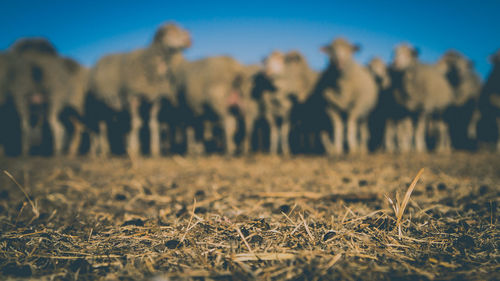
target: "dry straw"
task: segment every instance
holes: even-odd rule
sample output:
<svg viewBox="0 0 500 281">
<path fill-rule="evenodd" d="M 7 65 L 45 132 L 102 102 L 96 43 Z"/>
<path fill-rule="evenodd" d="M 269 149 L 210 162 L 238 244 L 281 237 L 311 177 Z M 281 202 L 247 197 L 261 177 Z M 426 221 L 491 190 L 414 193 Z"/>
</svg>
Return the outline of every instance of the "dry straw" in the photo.
<svg viewBox="0 0 500 281">
<path fill-rule="evenodd" d="M 6 174 L 15 184 L 22 192 L 31 206 L 34 214 L 32 221 L 38 218 L 40 214 L 37 207 L 31 199 L 29 195 L 25 190 L 17 181 L 8 171 L 4 170 L 4 174 Z"/>
<path fill-rule="evenodd" d="M 407 205 L 409 202 L 412 193 L 416 185 L 416 184 L 424 171 L 423 167 L 417 174 L 411 183 L 407 190 L 402 202 L 400 202 L 398 192 L 396 192 L 396 203 L 390 198 L 386 195 L 385 196 L 391 205 L 394 211 L 396 218 L 396 225 L 398 229 L 398 236 L 400 240 L 402 236 L 402 218 Z"/>
</svg>

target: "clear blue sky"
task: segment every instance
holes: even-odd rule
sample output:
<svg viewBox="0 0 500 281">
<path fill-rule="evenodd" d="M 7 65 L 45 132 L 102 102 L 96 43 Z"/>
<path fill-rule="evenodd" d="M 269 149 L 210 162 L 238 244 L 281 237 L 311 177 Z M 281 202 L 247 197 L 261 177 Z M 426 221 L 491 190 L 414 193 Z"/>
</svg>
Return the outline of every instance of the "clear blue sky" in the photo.
<svg viewBox="0 0 500 281">
<path fill-rule="evenodd" d="M 0 49 L 5 49 L 20 36 L 43 36 L 49 38 L 62 54 L 72 57 L 89 66 L 96 62 L 102 55 L 114 52 L 130 50 L 148 45 L 159 24 L 168 21 L 175 21 L 190 31 L 193 39 L 193 47 L 185 53 L 188 59 L 228 53 L 244 63 L 256 63 L 273 49 L 287 50 L 297 49 L 306 56 L 313 68 L 320 70 L 324 67 L 327 59 L 318 49 L 337 36 L 343 36 L 362 45 L 362 50 L 355 58 L 364 63 L 375 54 L 386 60 L 390 59 L 393 46 L 404 40 L 419 47 L 424 61 L 434 61 L 447 49 L 454 48 L 469 56 L 476 64 L 478 70 L 484 78 L 490 68 L 487 57 L 500 47 L 500 21 L 498 17 L 500 9 L 500 0 L 464 1 L 433 1 L 429 0 L 413 1 L 323 1 L 285 1 L 281 2 L 261 1 L 204 1 L 112 1 L 48 0 L 44 1 L 2 0 L 0 4 Z"/>
</svg>

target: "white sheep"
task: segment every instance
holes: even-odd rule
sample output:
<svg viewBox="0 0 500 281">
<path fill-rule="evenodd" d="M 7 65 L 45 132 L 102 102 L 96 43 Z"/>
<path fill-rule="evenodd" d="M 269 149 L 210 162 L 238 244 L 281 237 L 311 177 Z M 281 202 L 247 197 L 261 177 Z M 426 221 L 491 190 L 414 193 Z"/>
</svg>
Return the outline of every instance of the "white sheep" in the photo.
<svg viewBox="0 0 500 281">
<path fill-rule="evenodd" d="M 377 101 L 377 88 L 374 79 L 370 73 L 365 67 L 358 64 L 353 58 L 353 54 L 359 50 L 359 46 L 353 45 L 343 38 L 338 38 L 328 45 L 323 47 L 322 51 L 329 55 L 330 59 L 330 64 L 318 82 L 319 88 L 327 102 L 327 113 L 333 123 L 334 129 L 334 140 L 332 144 L 326 132 L 322 133 L 322 140 L 328 154 L 343 153 L 344 133 L 344 121 L 343 115 L 346 115 L 347 135 L 347 140 L 350 153 L 367 152 L 368 148 L 369 131 L 368 126 L 368 116 L 375 106 Z"/>
<path fill-rule="evenodd" d="M 68 107 L 74 110 L 77 116 L 71 116 L 76 128 L 69 153 L 73 155 L 77 152 L 81 130 L 80 122 L 83 114 L 84 94 L 86 90 L 88 70 L 71 59 L 59 56 L 50 42 L 42 38 L 28 38 L 16 41 L 10 49 L 9 54 L 13 62 L 11 67 L 12 77 L 9 88 L 21 120 L 22 142 L 22 151 L 24 155 L 28 154 L 34 130 L 41 131 L 41 123 L 33 129 L 29 123 L 30 113 L 29 109 L 31 105 L 44 105 L 48 110 L 39 117 L 42 119 L 46 118 L 50 126 L 53 136 L 53 151 L 55 155 L 61 155 L 63 151 L 65 137 L 69 137 L 60 119 L 61 112 Z"/>
<path fill-rule="evenodd" d="M 283 155 L 289 155 L 290 151 L 289 144 L 289 137 L 291 126 L 291 112 L 293 107 L 298 103 L 303 103 L 308 97 L 312 90 L 317 78 L 317 73 L 312 70 L 308 65 L 304 57 L 297 51 L 291 51 L 286 54 L 274 50 L 264 61 L 264 69 L 263 73 L 272 85 L 272 89 L 264 91 L 260 97 L 263 105 L 263 114 L 270 126 L 270 153 L 277 154 L 280 143 Z"/>
<path fill-rule="evenodd" d="M 399 143 L 403 152 L 407 152 L 414 147 L 417 152 L 425 152 L 427 149 L 425 138 L 428 124 L 431 119 L 435 119 L 435 124 L 439 133 L 438 151 L 446 152 L 451 149 L 448 127 L 442 118 L 443 111 L 453 102 L 453 94 L 451 88 L 442 71 L 435 65 L 423 64 L 418 61 L 418 51 L 410 45 L 402 44 L 395 48 L 392 68 L 396 72 L 400 72 L 399 80 L 393 79 L 394 90 L 393 93 L 397 102 L 410 112 L 416 121 L 415 127 L 409 116 L 399 124 L 398 134 L 403 137 L 399 138 L 404 143 Z"/>
<path fill-rule="evenodd" d="M 140 147 L 139 132 L 142 122 L 139 112 L 139 108 L 142 99 L 153 104 L 150 112 L 151 154 L 157 157 L 160 153 L 160 132 L 158 118 L 162 98 L 167 99 L 174 107 L 177 102 L 177 97 L 172 80 L 173 76 L 172 69 L 184 61 L 182 51 L 191 46 L 191 39 L 188 32 L 175 24 L 167 23 L 158 29 L 151 45 L 146 48 L 137 50 L 127 53 L 109 55 L 104 57 L 92 68 L 90 76 L 89 94 L 92 99 L 104 104 L 106 106 L 96 106 L 88 109 L 88 114 L 98 116 L 91 125 L 96 131 L 100 127 L 105 129 L 104 123 L 110 124 L 114 112 L 129 111 L 131 119 L 131 128 L 127 135 L 127 153 L 131 156 L 138 156 Z M 94 138 L 92 153 L 95 154 L 99 143 L 103 153 L 107 153 L 105 135 L 104 131 Z M 107 108 L 109 113 L 96 112 Z"/>
</svg>

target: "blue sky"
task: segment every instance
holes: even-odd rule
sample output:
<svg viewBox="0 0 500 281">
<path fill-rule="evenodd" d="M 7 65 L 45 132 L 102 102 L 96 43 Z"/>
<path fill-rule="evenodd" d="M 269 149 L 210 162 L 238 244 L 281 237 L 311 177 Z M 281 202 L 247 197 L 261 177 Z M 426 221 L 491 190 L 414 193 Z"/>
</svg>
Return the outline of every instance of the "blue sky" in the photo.
<svg viewBox="0 0 500 281">
<path fill-rule="evenodd" d="M 321 71 L 328 59 L 318 49 L 339 35 L 362 45 L 362 50 L 355 58 L 363 64 L 376 55 L 388 61 L 394 45 L 402 41 L 409 42 L 420 48 L 422 60 L 429 62 L 435 61 L 445 51 L 450 48 L 458 49 L 472 59 L 483 77 L 489 72 L 490 66 L 487 57 L 500 47 L 500 21 L 497 17 L 500 6 L 500 1 L 483 0 L 479 1 L 432 1 L 428 0 L 414 1 L 320 1 L 286 1 L 281 2 L 261 1 L 217 1 L 134 1 L 130 0 L 114 1 L 73 1 L 51 0 L 44 1 L 2 0 L 0 4 L 0 49 L 5 49 L 19 37 L 32 36 L 43 36 L 49 38 L 62 54 L 72 57 L 89 66 L 96 62 L 102 55 L 114 52 L 126 51 L 145 46 L 149 43 L 157 27 L 167 21 L 174 21 L 191 31 L 194 46 L 185 53 L 188 59 L 224 54 L 231 55 L 245 63 L 257 63 L 272 50 L 299 50 L 304 54 L 313 68 Z"/>
</svg>

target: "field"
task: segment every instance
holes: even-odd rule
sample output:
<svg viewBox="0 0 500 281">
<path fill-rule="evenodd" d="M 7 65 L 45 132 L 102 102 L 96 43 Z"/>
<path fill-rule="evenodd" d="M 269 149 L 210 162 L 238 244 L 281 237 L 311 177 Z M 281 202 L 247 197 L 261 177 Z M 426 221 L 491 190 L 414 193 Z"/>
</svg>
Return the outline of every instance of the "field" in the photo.
<svg viewBox="0 0 500 281">
<path fill-rule="evenodd" d="M 176 156 L 158 159 L 141 159 L 113 158 L 104 160 L 85 158 L 70 159 L 60 158 L 2 159 L 0 181 L 0 279 L 83 280 L 213 280 L 339 280 L 409 279 L 414 280 L 500 280 L 500 236 L 498 214 L 500 191 L 500 155 L 456 153 L 450 155 L 391 155 L 377 154 L 364 157 L 347 156 L 333 159 L 301 156 L 287 159 L 261 155 L 237 158 L 214 156 L 194 158 Z M 401 205 L 410 184 L 421 168 L 425 169 L 414 189 L 399 222 L 393 208 Z"/>
</svg>

